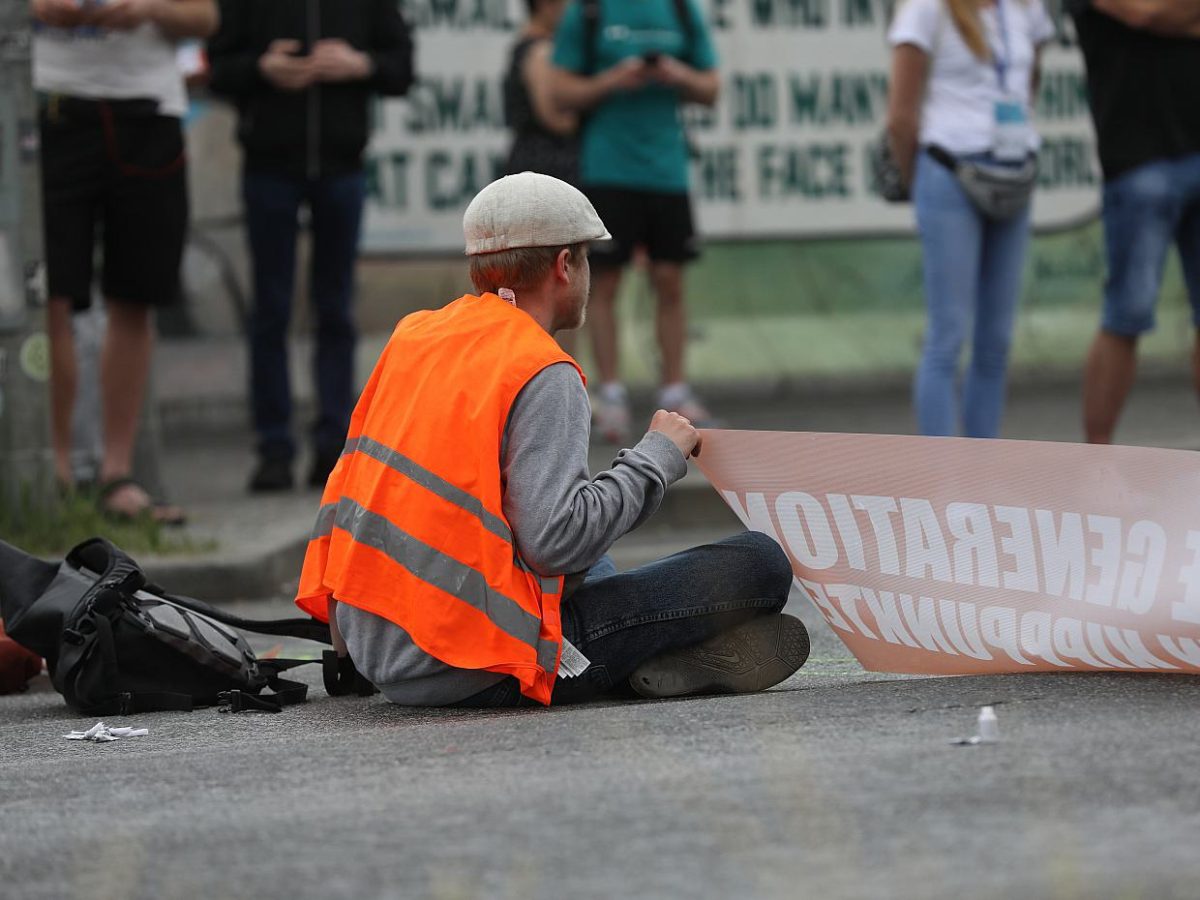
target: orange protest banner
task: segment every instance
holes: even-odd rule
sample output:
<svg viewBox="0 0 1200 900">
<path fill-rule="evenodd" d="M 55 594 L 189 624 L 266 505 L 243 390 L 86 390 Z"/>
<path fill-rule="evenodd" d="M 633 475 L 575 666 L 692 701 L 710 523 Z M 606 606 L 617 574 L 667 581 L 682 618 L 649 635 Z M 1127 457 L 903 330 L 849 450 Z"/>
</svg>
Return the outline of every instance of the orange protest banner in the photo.
<svg viewBox="0 0 1200 900">
<path fill-rule="evenodd" d="M 1033 442 L 896 436 L 706 430 L 698 466 L 747 527 L 772 535 L 789 554 L 798 584 L 866 669 L 878 671 L 947 674 L 1098 670 L 1200 673 L 1200 454 L 1185 451 Z"/>
</svg>

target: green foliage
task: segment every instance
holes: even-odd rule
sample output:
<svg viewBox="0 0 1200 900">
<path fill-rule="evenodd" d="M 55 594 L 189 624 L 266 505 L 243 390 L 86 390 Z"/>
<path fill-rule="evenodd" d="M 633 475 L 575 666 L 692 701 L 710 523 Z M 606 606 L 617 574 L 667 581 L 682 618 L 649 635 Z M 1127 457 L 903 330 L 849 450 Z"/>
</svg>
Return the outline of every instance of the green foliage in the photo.
<svg viewBox="0 0 1200 900">
<path fill-rule="evenodd" d="M 48 503 L 37 501 L 31 491 L 26 488 L 14 504 L 0 504 L 0 539 L 35 555 L 51 557 L 60 556 L 76 544 L 93 537 L 104 537 L 136 557 L 140 554 L 173 555 L 206 552 L 216 544 L 210 540 L 199 540 L 176 528 L 164 527 L 146 516 L 122 522 L 99 511 L 93 492 L 78 491 L 55 498 Z"/>
</svg>

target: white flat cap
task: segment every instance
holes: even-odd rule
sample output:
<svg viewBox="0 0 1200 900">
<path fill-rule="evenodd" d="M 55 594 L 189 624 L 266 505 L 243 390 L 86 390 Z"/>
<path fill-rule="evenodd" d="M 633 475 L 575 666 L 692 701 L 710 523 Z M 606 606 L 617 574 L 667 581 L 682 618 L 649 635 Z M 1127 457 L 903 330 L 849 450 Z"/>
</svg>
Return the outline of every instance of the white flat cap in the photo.
<svg viewBox="0 0 1200 900">
<path fill-rule="evenodd" d="M 584 194 L 568 183 L 547 175 L 529 172 L 504 177 L 488 185 L 476 195 L 465 212 L 463 222 L 466 255 L 473 256 L 526 247 L 557 247 L 598 240 L 609 240 L 611 236 L 591 203 Z"/>
</svg>

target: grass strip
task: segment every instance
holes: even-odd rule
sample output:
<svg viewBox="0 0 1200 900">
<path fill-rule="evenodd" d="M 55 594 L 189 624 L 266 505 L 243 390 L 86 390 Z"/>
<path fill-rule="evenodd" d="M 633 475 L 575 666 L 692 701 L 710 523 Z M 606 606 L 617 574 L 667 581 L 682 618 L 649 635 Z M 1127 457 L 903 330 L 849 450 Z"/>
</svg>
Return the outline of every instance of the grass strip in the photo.
<svg viewBox="0 0 1200 900">
<path fill-rule="evenodd" d="M 187 555 L 208 552 L 215 548 L 216 542 L 207 538 L 199 539 L 178 528 L 166 527 L 153 520 L 148 512 L 125 522 L 104 514 L 97 506 L 94 492 L 80 490 L 43 502 L 36 501 L 31 491 L 23 491 L 16 502 L 7 506 L 0 504 L 0 538 L 29 553 L 40 556 L 60 556 L 79 543 L 94 537 L 103 537 L 132 555 Z"/>
</svg>

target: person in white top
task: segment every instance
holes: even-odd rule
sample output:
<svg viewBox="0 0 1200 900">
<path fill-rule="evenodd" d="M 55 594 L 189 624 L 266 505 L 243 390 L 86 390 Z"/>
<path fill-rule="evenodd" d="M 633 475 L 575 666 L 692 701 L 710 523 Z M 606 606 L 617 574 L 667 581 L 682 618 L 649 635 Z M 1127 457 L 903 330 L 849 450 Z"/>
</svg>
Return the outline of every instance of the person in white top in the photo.
<svg viewBox="0 0 1200 900">
<path fill-rule="evenodd" d="M 1007 361 L 1029 236 L 1029 208 L 1022 192 L 1031 186 L 1039 137 L 1030 122 L 1041 46 L 1054 36 L 1054 27 L 1040 0 L 908 0 L 898 8 L 887 37 L 893 49 L 887 137 L 904 182 L 911 186 L 922 247 L 928 321 L 922 358 L 915 381 L 913 402 L 922 434 L 997 437 L 1004 407 Z M 968 190 L 971 165 L 1018 182 L 1015 209 L 1000 211 L 984 207 Z M 957 390 L 958 357 L 970 332 L 973 349 L 960 400 Z"/>
<path fill-rule="evenodd" d="M 104 513 L 122 519 L 146 516 L 168 524 L 182 521 L 182 511 L 155 500 L 131 477 L 133 448 L 148 375 L 153 338 L 152 308 L 175 302 L 188 215 L 181 116 L 186 112 L 185 86 L 174 54 L 177 39 L 208 36 L 218 24 L 215 0 L 29 0 L 34 22 L 34 84 L 39 96 L 45 248 L 50 299 L 47 318 L 51 349 L 52 430 L 57 478 L 64 489 L 72 488 L 71 423 L 77 380 L 72 314 L 91 305 L 95 241 L 102 244 L 103 273 L 101 280 L 108 320 L 100 367 L 104 448 L 97 502 Z"/>
</svg>

